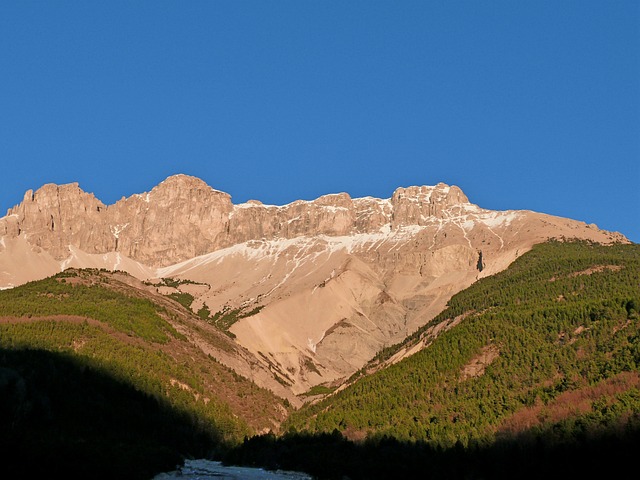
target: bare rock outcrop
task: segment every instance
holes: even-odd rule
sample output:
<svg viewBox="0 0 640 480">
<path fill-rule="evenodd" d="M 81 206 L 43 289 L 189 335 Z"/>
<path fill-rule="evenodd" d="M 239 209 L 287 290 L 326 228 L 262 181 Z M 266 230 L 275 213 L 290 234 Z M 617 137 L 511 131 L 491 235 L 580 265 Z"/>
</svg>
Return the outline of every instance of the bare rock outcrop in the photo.
<svg viewBox="0 0 640 480">
<path fill-rule="evenodd" d="M 63 185 L 47 184 L 34 192 L 30 190 L 25 193 L 22 203 L 8 211 L 8 216 L 0 220 L 0 232 L 4 230 L 9 238 L 25 234 L 31 244 L 42 248 L 57 259 L 65 259 L 69 254 L 68 245 L 82 245 L 88 253 L 108 252 L 112 247 L 108 241 L 109 226 L 103 217 L 107 207 L 92 194 L 84 192 L 77 183 Z"/>
<path fill-rule="evenodd" d="M 225 247 L 251 240 L 323 235 L 336 236 L 376 232 L 386 224 L 395 229 L 405 226 L 426 224 L 436 218 L 441 218 L 452 205 L 469 203 L 459 188 L 445 185 L 398 188 L 389 201 L 368 197 L 354 200 L 346 193 L 324 195 L 313 201 L 296 201 L 284 206 L 269 206 L 255 200 L 234 206 L 228 194 L 214 189 L 198 178 L 185 175 L 176 175 L 168 178 L 147 193 L 134 195 L 107 206 L 90 194 L 83 191 L 77 183 L 62 185 L 47 184 L 36 191 L 28 191 L 20 204 L 8 211 L 8 215 L 0 220 L 0 233 L 11 238 L 26 233 L 30 243 L 44 249 L 57 260 L 69 258 L 69 244 L 91 254 L 117 252 L 149 266 L 166 266 Z"/>
<path fill-rule="evenodd" d="M 448 207 L 455 205 L 469 203 L 468 199 L 458 187 L 454 186 L 451 187 L 443 183 L 440 183 L 434 187 L 426 186 L 414 186 L 406 188 L 398 188 L 394 193 L 391 199 L 393 209 L 392 228 L 411 225 L 425 225 L 434 218 L 441 219 Z"/>
<path fill-rule="evenodd" d="M 226 244 L 229 216 L 233 209 L 230 195 L 211 188 L 203 181 L 194 177 L 183 175 L 178 175 L 167 178 L 148 193 L 124 198 L 108 208 L 106 221 L 109 226 L 113 244 L 112 250 L 118 250 L 130 258 L 151 266 L 166 265 L 207 253 Z"/>
</svg>

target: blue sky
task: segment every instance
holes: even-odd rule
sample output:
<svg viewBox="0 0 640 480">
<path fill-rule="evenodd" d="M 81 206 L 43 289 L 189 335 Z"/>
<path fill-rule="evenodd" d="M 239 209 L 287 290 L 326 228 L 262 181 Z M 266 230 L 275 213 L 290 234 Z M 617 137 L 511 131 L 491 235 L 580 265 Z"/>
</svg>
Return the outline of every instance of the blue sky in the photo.
<svg viewBox="0 0 640 480">
<path fill-rule="evenodd" d="M 279 205 L 332 193 L 388 198 L 397 187 L 443 182 L 460 186 L 473 203 L 492 210 L 527 209 L 580 220 L 625 234 L 640 243 L 640 1 L 609 1 L 372 1 L 39 1 L 9 0 L 0 2 L 0 214 L 21 201 L 25 191 L 47 184 L 75 182 L 109 205 L 124 196 L 147 191 L 171 174 L 184 173 L 199 177 L 215 188 L 230 193 L 235 204 L 251 199 Z"/>
</svg>

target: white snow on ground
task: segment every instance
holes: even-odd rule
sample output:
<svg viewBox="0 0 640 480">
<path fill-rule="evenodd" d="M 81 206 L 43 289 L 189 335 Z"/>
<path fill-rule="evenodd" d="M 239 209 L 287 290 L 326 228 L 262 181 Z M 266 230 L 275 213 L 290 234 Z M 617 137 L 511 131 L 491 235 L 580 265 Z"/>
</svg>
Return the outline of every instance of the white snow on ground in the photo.
<svg viewBox="0 0 640 480">
<path fill-rule="evenodd" d="M 131 195 L 134 197 L 140 198 L 147 203 L 149 203 L 150 199 L 150 193 L 145 193 L 144 196 L 141 194 L 137 194 Z"/>
<path fill-rule="evenodd" d="M 281 209 L 286 209 L 294 205 L 305 204 L 310 204 L 315 202 L 315 200 L 296 200 L 296 201 L 283 205 L 278 205 L 264 204 L 260 202 L 252 201 L 233 205 L 234 209 L 261 208 L 274 209 L 272 208 Z M 353 198 L 352 201 L 356 206 L 356 210 L 360 211 L 360 204 L 367 202 L 377 203 L 383 212 L 391 208 L 391 203 L 390 199 L 381 199 L 369 196 L 365 197 Z M 316 205 L 319 207 L 329 209 L 332 211 L 341 210 L 349 210 L 345 207 L 339 207 L 328 205 Z M 366 211 L 373 211 L 371 208 Z"/>
<path fill-rule="evenodd" d="M 472 243 L 471 242 L 467 235 L 467 232 L 464 226 L 467 223 L 466 216 L 450 216 L 449 211 L 444 211 L 447 215 L 447 219 L 452 223 L 457 226 L 462 230 L 463 235 L 467 242 L 470 248 L 473 249 Z M 471 227 L 472 229 L 475 223 L 471 222 Z"/>
<path fill-rule="evenodd" d="M 476 223 L 476 221 L 472 219 L 466 219 L 462 224 L 463 231 L 464 230 L 471 230 L 475 227 Z"/>
<path fill-rule="evenodd" d="M 307 339 L 307 343 L 309 350 L 310 350 L 314 353 L 316 353 L 316 345 L 317 344 L 313 343 L 313 339 L 308 337 Z"/>
<path fill-rule="evenodd" d="M 420 226 L 416 225 L 402 226 L 392 231 L 390 223 L 385 225 L 376 232 L 339 236 L 320 235 L 315 237 L 304 236 L 287 239 L 253 240 L 222 249 L 172 265 L 158 269 L 156 273 L 158 278 L 170 276 L 177 272 L 184 273 L 195 268 L 210 264 L 218 264 L 228 257 L 241 256 L 251 260 L 259 259 L 272 260 L 277 259 L 290 248 L 294 247 L 300 251 L 289 262 L 295 262 L 291 274 L 301 263 L 300 253 L 306 251 L 313 246 L 323 245 L 323 249 L 316 253 L 315 257 L 323 253 L 331 254 L 343 250 L 350 254 L 357 250 L 377 248 L 384 243 L 394 242 L 390 250 L 402 245 L 406 239 L 414 236 L 424 229 L 437 227 L 436 235 L 447 223 L 459 227 L 470 248 L 472 244 L 467 234 L 481 222 L 504 244 L 502 239 L 492 228 L 507 226 L 520 215 L 515 211 L 499 212 L 483 210 L 470 203 L 444 211 L 446 216 L 443 220 L 432 216 L 427 225 Z M 249 208 L 255 204 L 242 204 L 241 208 Z M 435 247 L 435 236 L 433 244 Z"/>
<path fill-rule="evenodd" d="M 239 204 L 234 205 L 234 208 L 242 209 L 249 208 L 283 208 L 285 207 L 281 206 L 266 204 L 250 202 Z"/>
<path fill-rule="evenodd" d="M 443 227 L 443 223 L 444 223 L 442 219 L 438 219 L 438 228 L 433 236 L 432 242 L 429 248 L 431 250 L 433 250 L 435 246 L 436 242 L 437 235 L 438 235 L 440 231 Z"/>
<path fill-rule="evenodd" d="M 309 242 L 294 255 L 293 262 L 295 262 L 293 268 L 289 269 L 283 279 L 268 292 L 265 294 L 268 296 L 287 281 L 290 276 L 298 269 L 303 261 L 307 261 L 309 259 L 308 248 L 313 245 Z M 287 259 L 287 265 L 289 262 Z"/>
<path fill-rule="evenodd" d="M 250 259 L 259 259 L 269 257 L 277 257 L 285 250 L 293 246 L 306 246 L 309 242 L 308 237 L 297 237 L 292 239 L 262 240 L 253 240 L 222 249 L 172 265 L 158 269 L 156 275 L 160 278 L 169 276 L 175 272 L 180 271 L 184 272 L 197 267 L 213 263 L 219 263 L 223 258 L 236 255 L 240 255 Z"/>
<path fill-rule="evenodd" d="M 75 251 L 75 247 L 71 245 L 68 246 L 70 253 L 71 253 L 69 257 L 60 263 L 60 271 L 64 271 L 69 265 L 77 256 Z"/>
<path fill-rule="evenodd" d="M 123 225 L 116 225 L 112 227 L 110 227 L 111 231 L 115 238 L 119 238 L 119 234 L 130 224 L 128 223 L 127 223 Z"/>
<path fill-rule="evenodd" d="M 199 479 L 204 480 L 208 479 L 229 480 L 311 480 L 313 477 L 304 473 L 278 470 L 276 471 L 270 471 L 259 468 L 242 467 L 234 466 L 223 466 L 220 462 L 201 459 L 185 460 L 185 464 L 176 471 L 164 473 L 155 476 L 152 480 L 166 480 L 173 479 L 192 480 Z"/>
<path fill-rule="evenodd" d="M 467 212 L 475 213 L 479 213 L 483 211 L 485 211 L 475 204 L 467 203 L 465 204 L 461 204 L 460 207 Z"/>
<path fill-rule="evenodd" d="M 504 247 L 504 242 L 503 238 L 499 235 L 488 225 L 487 224 L 487 229 L 500 240 L 501 245 L 500 249 L 503 249 Z"/>
<path fill-rule="evenodd" d="M 348 211 L 349 209 L 345 207 L 339 207 L 327 205 L 320 205 L 321 208 L 328 210 L 334 213 L 338 212 L 339 211 Z"/>
<path fill-rule="evenodd" d="M 214 263 L 219 263 L 225 258 L 238 255 L 250 259 L 278 258 L 283 252 L 292 247 L 305 250 L 323 243 L 325 252 L 334 253 L 341 250 L 346 250 L 348 254 L 365 247 L 369 249 L 376 248 L 384 242 L 395 242 L 395 248 L 403 244 L 406 239 L 414 236 L 423 230 L 437 224 L 440 230 L 445 222 L 450 222 L 460 227 L 468 241 L 466 230 L 472 229 L 475 222 L 466 215 L 451 216 L 444 221 L 434 217 L 431 225 L 425 226 L 409 225 L 392 230 L 390 224 L 383 225 L 377 232 L 338 236 L 320 235 L 312 238 L 303 236 L 289 239 L 259 240 L 253 240 L 228 247 L 181 262 L 170 266 L 159 268 L 156 273 L 158 278 L 170 276 L 176 272 L 184 273 L 195 268 Z M 298 262 L 301 260 L 294 257 L 293 262 Z"/>
<path fill-rule="evenodd" d="M 506 212 L 488 212 L 480 216 L 481 221 L 490 227 L 496 227 L 504 225 L 506 226 L 510 225 L 512 221 L 518 218 L 521 214 L 515 211 L 508 211 Z"/>
</svg>

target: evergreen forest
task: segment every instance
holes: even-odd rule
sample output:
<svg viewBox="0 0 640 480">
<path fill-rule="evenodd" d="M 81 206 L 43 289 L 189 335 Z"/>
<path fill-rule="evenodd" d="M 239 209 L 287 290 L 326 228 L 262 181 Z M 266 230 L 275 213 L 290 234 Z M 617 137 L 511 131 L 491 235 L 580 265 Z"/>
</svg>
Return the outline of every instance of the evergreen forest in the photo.
<svg viewBox="0 0 640 480">
<path fill-rule="evenodd" d="M 106 271 L 86 270 L 68 270 L 52 277 L 0 292 L 0 459 L 4 472 L 21 476 L 25 473 L 50 476 L 54 471 L 72 478 L 116 478 L 149 479 L 155 473 L 172 470 L 188 456 L 211 457 L 235 445 L 246 436 L 275 425 L 272 420 L 288 410 L 288 403 L 240 376 L 197 348 L 179 330 L 199 319 L 178 304 L 149 295 L 122 282 Z M 216 337 L 209 337 L 209 343 L 216 343 Z"/>
<path fill-rule="evenodd" d="M 236 462 L 278 465 L 312 472 L 322 478 L 487 478 L 614 478 L 633 463 L 640 441 L 640 246 L 551 241 L 534 247 L 503 272 L 480 280 L 452 298 L 442 313 L 402 343 L 385 349 L 344 389 L 289 415 L 281 435 L 251 438 L 229 456 Z M 419 341 L 433 325 L 458 319 L 459 323 L 431 340 L 427 347 L 397 363 L 378 367 L 400 350 Z"/>
</svg>

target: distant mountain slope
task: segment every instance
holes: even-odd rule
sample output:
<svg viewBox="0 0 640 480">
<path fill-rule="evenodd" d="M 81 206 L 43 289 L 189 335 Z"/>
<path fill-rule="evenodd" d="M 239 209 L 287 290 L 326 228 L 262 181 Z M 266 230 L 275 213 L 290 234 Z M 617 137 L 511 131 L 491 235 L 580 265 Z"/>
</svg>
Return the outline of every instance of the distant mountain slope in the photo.
<svg viewBox="0 0 640 480">
<path fill-rule="evenodd" d="M 428 325 L 400 344 L 382 351 L 376 360 L 362 370 L 360 378 L 347 388 L 290 415 L 286 426 L 299 430 L 308 429 L 312 432 L 330 432 L 337 429 L 352 438 L 388 435 L 400 440 L 417 441 L 448 447 L 456 443 L 483 442 L 528 433 L 542 432 L 544 442 L 590 435 L 604 428 L 623 428 L 628 421 L 637 424 L 640 417 L 640 245 L 604 246 L 582 242 L 539 244 L 504 271 L 480 281 L 452 297 L 447 308 Z M 403 351 L 414 352 L 396 363 L 388 361 Z M 433 327 L 444 327 L 435 335 Z"/>
</svg>

